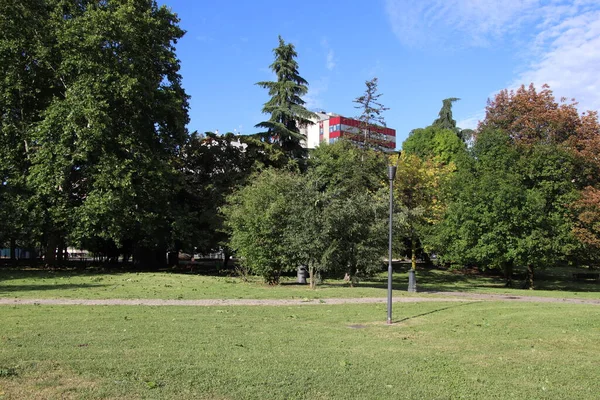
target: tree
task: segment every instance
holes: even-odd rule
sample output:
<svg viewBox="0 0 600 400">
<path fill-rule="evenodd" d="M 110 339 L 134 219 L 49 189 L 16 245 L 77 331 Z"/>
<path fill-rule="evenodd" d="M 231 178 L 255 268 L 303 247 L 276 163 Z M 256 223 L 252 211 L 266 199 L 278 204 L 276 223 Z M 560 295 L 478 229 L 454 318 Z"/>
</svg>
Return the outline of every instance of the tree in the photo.
<svg viewBox="0 0 600 400">
<path fill-rule="evenodd" d="M 524 85 L 515 91 L 502 91 L 492 100 L 488 101 L 485 120 L 480 123 L 479 132 L 488 128 L 500 129 L 508 134 L 511 141 L 522 152 L 524 157 L 535 152 L 534 148 L 550 147 L 555 146 L 559 154 L 570 153 L 568 163 L 561 167 L 570 171 L 570 176 L 563 177 L 579 190 L 580 198 L 593 193 L 585 187 L 595 187 L 599 182 L 600 164 L 597 160 L 600 153 L 599 137 L 600 131 L 596 112 L 590 112 L 580 115 L 576 109 L 574 99 L 568 104 L 564 98 L 557 102 L 548 86 L 544 84 L 539 92 L 532 84 L 526 89 Z M 576 216 L 578 212 L 589 212 L 591 204 L 576 202 L 571 198 L 571 210 L 575 210 L 575 232 L 583 246 L 589 251 L 589 244 L 582 236 L 584 227 L 588 222 L 589 214 Z M 529 181 L 530 185 L 544 185 L 544 176 L 537 182 Z M 547 166 L 539 161 L 538 168 L 545 170 Z M 579 255 L 576 259 L 582 260 Z"/>
<path fill-rule="evenodd" d="M 408 138 L 403 142 L 402 147 L 403 151 L 410 154 L 415 154 L 423 160 L 434 158 L 439 162 L 446 164 L 452 162 L 456 163 L 457 158 L 464 154 L 466 147 L 464 143 L 472 136 L 472 130 L 462 130 L 456 126 L 456 122 L 452 116 L 452 103 L 459 100 L 458 98 L 449 98 L 443 100 L 443 105 L 439 113 L 439 117 L 429 126 L 425 128 L 414 129 L 410 133 Z"/>
<path fill-rule="evenodd" d="M 378 92 L 378 78 L 374 77 L 373 79 L 365 82 L 366 88 L 364 94 L 356 98 L 353 102 L 358 104 L 354 107 L 362 111 L 358 119 L 360 122 L 360 128 L 364 136 L 364 147 L 367 148 L 370 146 L 370 141 L 373 135 L 372 130 L 373 125 L 386 126 L 383 111 L 390 110 L 378 101 L 382 94 Z"/>
<path fill-rule="evenodd" d="M 185 250 L 189 252 L 199 251 L 205 253 L 219 250 L 225 246 L 228 237 L 224 231 L 222 217 L 219 210 L 225 203 L 226 197 L 232 193 L 236 188 L 244 184 L 251 171 L 246 164 L 244 148 L 238 136 L 228 133 L 222 136 L 209 132 L 201 135 L 194 131 L 183 148 L 181 170 L 183 177 L 183 183 L 178 201 L 181 216 L 178 220 L 173 237 L 177 244 L 176 248 Z"/>
<path fill-rule="evenodd" d="M 387 213 L 385 189 L 387 160 L 384 155 L 373 150 L 358 148 L 348 141 L 342 140 L 330 145 L 323 144 L 310 153 L 308 173 L 322 195 L 323 209 L 323 220 L 321 240 L 328 244 L 324 254 L 327 271 L 347 273 L 353 286 L 361 275 L 367 276 L 380 269 L 387 242 L 386 225 Z"/>
<path fill-rule="evenodd" d="M 269 168 L 285 168 L 289 160 L 279 147 L 263 142 L 252 136 L 235 135 L 230 133 L 221 136 L 207 131 L 203 136 L 194 131 L 183 148 L 181 170 L 184 182 L 178 195 L 178 208 L 180 216 L 173 237 L 178 247 L 192 251 L 208 252 L 225 250 L 224 267 L 226 267 L 229 259 L 228 233 L 223 224 L 223 216 L 220 210 L 225 204 L 228 196 L 246 184 L 253 173 L 258 173 Z"/>
<path fill-rule="evenodd" d="M 403 153 L 400 158 L 396 175 L 394 189 L 394 195 L 405 224 L 406 235 L 410 241 L 411 269 L 415 271 L 417 251 L 421 246 L 427 250 L 427 245 L 432 227 L 440 221 L 446 206 L 443 197 L 441 187 L 454 169 L 454 165 L 444 165 L 433 159 L 422 159 L 413 154 Z"/>
<path fill-rule="evenodd" d="M 588 256 L 586 262 L 597 264 L 600 259 L 600 126 L 596 112 L 589 112 L 581 116 L 581 124 L 577 132 L 576 137 L 570 138 L 569 144 L 574 150 L 577 157 L 577 167 L 576 185 L 580 188 L 579 197 L 571 206 L 575 218 L 574 233 L 583 246 L 583 252 Z"/>
<path fill-rule="evenodd" d="M 563 98 L 560 104 L 556 102 L 552 92 L 547 84 L 538 92 L 533 84 L 527 88 L 523 85 L 515 91 L 503 90 L 495 96 L 493 100 L 488 100 L 485 119 L 481 121 L 478 127 L 479 132 L 489 129 L 500 129 L 508 133 L 511 139 L 516 143 L 523 145 L 531 145 L 539 142 L 556 143 L 563 143 L 570 137 L 574 135 L 581 123 L 577 110 L 574 103 L 565 103 Z"/>
<path fill-rule="evenodd" d="M 579 199 L 573 203 L 571 207 L 575 213 L 575 224 L 573 230 L 574 234 L 584 247 L 587 257 L 587 261 L 591 261 L 596 265 L 600 259 L 600 190 L 592 186 L 588 186 L 582 191 Z"/>
<path fill-rule="evenodd" d="M 18 160 L 27 160 L 18 167 L 31 194 L 28 201 L 36 207 L 28 211 L 27 220 L 33 221 L 46 248 L 46 261 L 51 264 L 57 255 L 61 258 L 67 242 L 88 247 L 137 247 L 137 259 L 152 262 L 146 255 L 159 254 L 169 245 L 173 215 L 173 188 L 178 180 L 177 157 L 186 137 L 187 97 L 181 86 L 178 61 L 175 56 L 174 45 L 183 34 L 176 16 L 165 7 L 160 7 L 153 1 L 137 0 L 85 1 L 66 2 L 57 0 L 38 1 L 29 0 L 22 5 L 6 5 L 8 19 L 1 19 L 11 34 L 0 41 L 1 55 L 7 62 L 7 74 L 0 90 L 10 112 L 2 121 L 3 137 L 12 140 Z M 25 26 L 24 35 L 18 32 Z"/>
<path fill-rule="evenodd" d="M 11 258 L 15 259 L 15 250 L 18 243 L 22 247 L 33 247 L 38 232 L 29 215 L 31 204 L 31 193 L 27 183 L 32 145 L 30 136 L 33 126 L 40 121 L 42 111 L 57 93 L 48 64 L 53 57 L 48 48 L 53 39 L 49 33 L 48 24 L 50 8 L 45 0 L 27 0 L 22 2 L 8 1 L 0 2 L 0 30 L 2 34 L 0 41 L 0 126 L 0 205 L 0 245 L 8 242 L 11 249 Z"/>
<path fill-rule="evenodd" d="M 442 100 L 443 104 L 441 109 L 439 113 L 439 117 L 435 120 L 432 125 L 438 127 L 442 129 L 448 129 L 453 131 L 457 130 L 456 122 L 453 118 L 452 113 L 452 104 L 461 99 L 452 97 L 454 98 L 449 98 Z"/>
<path fill-rule="evenodd" d="M 352 285 L 356 283 L 359 275 L 364 276 L 379 270 L 386 243 L 385 226 L 385 197 L 378 194 L 383 180 L 381 176 L 385 171 L 385 158 L 373 151 L 364 151 L 343 140 L 332 145 L 321 145 L 310 155 L 308 172 L 304 174 L 282 170 L 268 169 L 255 176 L 250 183 L 231 195 L 223 211 L 231 236 L 230 244 L 246 268 L 262 276 L 268 283 L 277 283 L 282 272 L 292 270 L 301 265 L 306 265 L 309 271 L 311 287 L 316 285 L 316 275 L 324 272 L 350 275 Z M 375 176 L 368 176 L 375 170 Z"/>
<path fill-rule="evenodd" d="M 282 272 L 293 270 L 297 259 L 297 254 L 290 246 L 290 237 L 295 220 L 290 208 L 295 202 L 297 191 L 304 186 L 299 176 L 290 172 L 270 169 L 264 171 L 256 176 L 251 183 L 233 194 L 228 199 L 228 205 L 222 209 L 226 219 L 226 223 L 231 233 L 230 246 L 236 253 L 240 263 L 252 272 L 262 276 L 264 280 L 270 284 L 277 284 Z"/>
<path fill-rule="evenodd" d="M 444 164 L 456 163 L 458 157 L 460 157 L 466 152 L 466 146 L 456 134 L 455 132 L 449 129 L 445 129 L 432 125 L 425 128 L 419 128 L 411 131 L 408 138 L 403 142 L 402 147 L 403 152 L 415 155 L 423 160 L 431 159 Z"/>
<path fill-rule="evenodd" d="M 308 82 L 300 76 L 298 71 L 297 54 L 293 44 L 287 43 L 279 35 L 279 46 L 272 50 L 276 60 L 269 66 L 276 75 L 277 81 L 264 81 L 256 83 L 261 87 L 268 89 L 271 98 L 263 107 L 262 112 L 270 115 L 269 120 L 259 123 L 255 127 L 268 129 L 262 136 L 269 142 L 278 143 L 284 151 L 294 158 L 302 158 L 304 154 L 301 142 L 307 139 L 300 132 L 300 127 L 312 124 L 315 114 L 307 110 L 304 106 L 305 102 L 301 97 L 308 92 Z"/>
<path fill-rule="evenodd" d="M 510 134 L 501 130 L 487 129 L 479 132 L 472 150 L 472 157 L 459 166 L 458 171 L 452 180 L 453 196 L 439 231 L 440 235 L 445 237 L 446 246 L 441 246 L 442 258 L 446 261 L 462 264 L 477 264 L 484 268 L 502 268 L 510 286 L 513 266 L 527 267 L 528 276 L 526 284 L 530 289 L 534 289 L 534 271 L 539 268 L 552 266 L 565 261 L 576 247 L 571 232 L 571 224 L 566 207 L 574 198 L 575 190 L 572 180 L 572 154 L 555 144 L 539 143 L 525 151 L 513 143 Z"/>
<path fill-rule="evenodd" d="M 433 122 L 432 126 L 442 129 L 450 130 L 456 134 L 462 141 L 467 142 L 471 138 L 474 132 L 470 129 L 462 129 L 457 126 L 456 122 L 453 118 L 452 111 L 452 104 L 455 102 L 461 100 L 458 98 L 448 98 L 443 100 L 443 104 L 441 109 L 439 113 L 439 117 Z"/>
</svg>

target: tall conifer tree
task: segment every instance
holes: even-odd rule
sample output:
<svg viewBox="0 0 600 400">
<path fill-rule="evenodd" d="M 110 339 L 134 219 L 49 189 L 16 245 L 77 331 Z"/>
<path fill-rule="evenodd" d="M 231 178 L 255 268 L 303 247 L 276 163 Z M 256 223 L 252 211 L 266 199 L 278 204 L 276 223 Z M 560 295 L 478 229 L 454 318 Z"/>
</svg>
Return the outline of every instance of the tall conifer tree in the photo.
<svg viewBox="0 0 600 400">
<path fill-rule="evenodd" d="M 297 54 L 293 44 L 287 43 L 279 35 L 279 46 L 272 50 L 276 60 L 269 66 L 277 76 L 277 81 L 261 81 L 256 84 L 269 90 L 270 100 L 264 104 L 262 112 L 270 115 L 269 120 L 257 124 L 256 128 L 264 128 L 268 130 L 263 134 L 267 141 L 279 144 L 285 152 L 298 159 L 303 153 L 301 142 L 306 139 L 300 132 L 300 127 L 314 123 L 311 119 L 316 115 L 305 108 L 305 101 L 301 98 L 308 92 L 308 82 L 300 76 L 298 71 Z"/>
</svg>

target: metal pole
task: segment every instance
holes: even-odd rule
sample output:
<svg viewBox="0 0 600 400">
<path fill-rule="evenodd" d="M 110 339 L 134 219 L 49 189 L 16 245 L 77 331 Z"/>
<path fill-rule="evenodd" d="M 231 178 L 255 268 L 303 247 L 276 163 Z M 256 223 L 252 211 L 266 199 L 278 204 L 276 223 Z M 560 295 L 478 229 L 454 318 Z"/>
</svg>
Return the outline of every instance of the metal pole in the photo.
<svg viewBox="0 0 600 400">
<path fill-rule="evenodd" d="M 387 324 L 392 324 L 392 272 L 393 274 L 392 265 L 392 249 L 393 215 L 393 181 L 395 177 L 397 166 L 388 166 L 388 174 L 390 185 L 389 210 L 389 249 L 388 256 L 388 290 L 387 313 Z"/>
</svg>

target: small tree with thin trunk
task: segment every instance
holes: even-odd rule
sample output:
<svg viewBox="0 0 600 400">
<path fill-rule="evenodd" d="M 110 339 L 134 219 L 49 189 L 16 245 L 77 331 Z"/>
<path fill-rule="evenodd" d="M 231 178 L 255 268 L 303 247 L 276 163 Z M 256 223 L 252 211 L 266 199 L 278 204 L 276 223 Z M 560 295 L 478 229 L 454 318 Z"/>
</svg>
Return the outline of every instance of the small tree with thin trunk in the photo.
<svg viewBox="0 0 600 400">
<path fill-rule="evenodd" d="M 366 88 L 364 94 L 356 98 L 353 102 L 356 103 L 355 108 L 361 110 L 361 114 L 357 117 L 360 122 L 360 127 L 361 131 L 364 136 L 364 147 L 368 148 L 373 135 L 372 130 L 373 125 L 386 126 L 383 115 L 383 111 L 390 110 L 378 101 L 382 94 L 383 93 L 378 93 L 378 78 L 374 77 L 373 79 L 365 82 Z"/>
</svg>

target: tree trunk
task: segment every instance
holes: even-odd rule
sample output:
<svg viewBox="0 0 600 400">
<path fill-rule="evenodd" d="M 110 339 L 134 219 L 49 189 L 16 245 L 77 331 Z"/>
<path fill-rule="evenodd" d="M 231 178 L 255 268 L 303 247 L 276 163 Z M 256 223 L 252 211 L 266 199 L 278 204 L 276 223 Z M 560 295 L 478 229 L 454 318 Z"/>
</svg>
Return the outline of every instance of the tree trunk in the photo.
<svg viewBox="0 0 600 400">
<path fill-rule="evenodd" d="M 502 266 L 505 278 L 505 287 L 512 287 L 512 281 L 513 267 L 514 265 L 512 261 L 502 263 Z"/>
<path fill-rule="evenodd" d="M 412 238 L 411 239 L 411 268 L 414 272 L 416 269 L 416 241 L 414 237 Z"/>
<path fill-rule="evenodd" d="M 57 251 L 57 261 L 59 265 L 63 265 L 62 264 L 65 259 L 66 246 L 65 245 L 63 240 L 60 240 Z"/>
<path fill-rule="evenodd" d="M 10 241 L 10 259 L 13 264 L 16 262 L 16 240 L 13 238 L 11 238 Z"/>
<path fill-rule="evenodd" d="M 314 290 L 315 288 L 316 290 L 316 282 L 315 271 L 314 264 L 313 266 L 310 262 L 308 268 L 309 276 L 310 288 Z"/>
<path fill-rule="evenodd" d="M 350 274 L 349 272 L 350 278 L 350 287 L 354 287 L 358 282 L 357 273 L 357 269 L 355 265 L 351 265 L 350 268 Z"/>
<path fill-rule="evenodd" d="M 229 261 L 231 256 L 228 248 L 226 246 L 223 250 L 223 258 L 222 269 L 227 270 L 229 266 Z"/>
<path fill-rule="evenodd" d="M 57 235 L 53 233 L 49 235 L 46 246 L 45 262 L 46 266 L 54 266 L 56 263 L 56 256 L 57 248 L 59 244 L 60 240 Z"/>
<path fill-rule="evenodd" d="M 171 251 L 167 253 L 167 258 L 168 266 L 171 267 L 175 267 L 179 266 L 179 251 L 177 250 L 173 251 Z"/>
<path fill-rule="evenodd" d="M 527 267 L 527 288 L 530 290 L 534 290 L 534 266 L 531 264 L 530 263 Z"/>
</svg>

